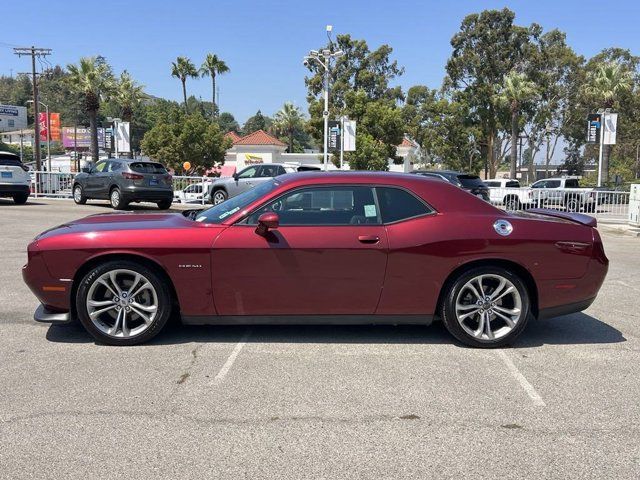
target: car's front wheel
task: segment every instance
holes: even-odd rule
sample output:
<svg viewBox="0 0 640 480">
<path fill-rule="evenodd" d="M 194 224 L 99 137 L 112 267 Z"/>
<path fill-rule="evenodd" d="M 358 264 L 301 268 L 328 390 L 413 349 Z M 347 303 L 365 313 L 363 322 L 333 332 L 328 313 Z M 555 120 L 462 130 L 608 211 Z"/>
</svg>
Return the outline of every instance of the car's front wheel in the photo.
<svg viewBox="0 0 640 480">
<path fill-rule="evenodd" d="M 140 264 L 129 261 L 109 261 L 93 269 L 82 278 L 76 294 L 76 307 L 79 319 L 87 331 L 98 341 L 112 345 L 135 345 L 149 340 L 159 333 L 166 323 L 171 313 L 171 296 L 165 281 L 161 280 L 155 272 Z"/>
<path fill-rule="evenodd" d="M 13 199 L 14 203 L 18 205 L 22 205 L 26 203 L 28 199 L 29 195 L 27 192 L 27 194 L 21 193 L 22 194 L 17 194 L 13 195 Z"/>
<path fill-rule="evenodd" d="M 526 286 L 520 278 L 508 270 L 500 267 L 483 266 L 474 268 L 464 272 L 451 282 L 445 294 L 441 309 L 442 319 L 448 331 L 461 342 L 474 347 L 487 348 L 501 347 L 514 341 L 525 328 L 529 316 L 530 306 L 530 299 Z"/>
<path fill-rule="evenodd" d="M 227 193 L 223 190 L 222 189 L 218 189 L 213 193 L 212 200 L 213 205 L 217 205 L 225 201 L 228 197 Z"/>
<path fill-rule="evenodd" d="M 82 186 L 78 184 L 76 184 L 73 189 L 73 198 L 75 203 L 81 205 L 87 204 L 86 203 L 87 199 L 85 195 L 84 194 Z"/>
</svg>

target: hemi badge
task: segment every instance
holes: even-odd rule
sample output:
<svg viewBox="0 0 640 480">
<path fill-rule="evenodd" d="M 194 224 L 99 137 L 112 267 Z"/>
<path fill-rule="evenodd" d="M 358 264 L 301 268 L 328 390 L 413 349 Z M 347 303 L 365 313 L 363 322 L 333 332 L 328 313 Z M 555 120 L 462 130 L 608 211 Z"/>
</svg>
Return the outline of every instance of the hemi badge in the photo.
<svg viewBox="0 0 640 480">
<path fill-rule="evenodd" d="M 66 292 L 66 287 L 62 286 L 43 286 L 42 289 L 44 291 Z"/>
</svg>

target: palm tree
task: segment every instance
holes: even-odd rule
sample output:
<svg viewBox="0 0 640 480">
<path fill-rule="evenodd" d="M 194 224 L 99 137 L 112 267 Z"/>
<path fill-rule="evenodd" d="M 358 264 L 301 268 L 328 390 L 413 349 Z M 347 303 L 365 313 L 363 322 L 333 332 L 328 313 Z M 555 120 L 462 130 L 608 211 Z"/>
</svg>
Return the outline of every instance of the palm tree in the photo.
<svg viewBox="0 0 640 480">
<path fill-rule="evenodd" d="M 98 161 L 97 113 L 100 107 L 101 97 L 110 95 L 113 90 L 114 82 L 111 69 L 102 57 L 97 57 L 82 57 L 78 64 L 70 64 L 67 68 L 69 72 L 68 83 L 72 91 L 78 95 L 81 101 L 82 109 L 89 117 L 91 140 L 91 151 L 93 162 Z"/>
<path fill-rule="evenodd" d="M 229 71 L 229 69 L 225 62 L 218 58 L 217 55 L 209 53 L 206 58 L 199 71 L 202 76 L 210 76 L 212 81 L 212 93 L 213 113 L 213 117 L 217 116 L 218 111 L 215 99 L 216 87 L 216 75 L 225 73 Z"/>
<path fill-rule="evenodd" d="M 289 153 L 293 153 L 294 135 L 295 131 L 300 129 L 303 127 L 304 119 L 299 108 L 290 102 L 285 102 L 283 108 L 275 114 L 275 124 L 276 130 L 288 136 L 288 149 Z"/>
<path fill-rule="evenodd" d="M 517 156 L 517 145 L 519 133 L 519 129 L 520 115 L 523 104 L 535 97 L 537 94 L 537 86 L 524 74 L 512 71 L 505 76 L 504 84 L 501 91 L 498 96 L 498 101 L 508 106 L 511 114 L 511 141 L 510 164 L 510 178 L 516 178 Z"/>
<path fill-rule="evenodd" d="M 191 60 L 186 57 L 177 57 L 176 61 L 172 63 L 172 69 L 171 74 L 172 76 L 180 79 L 182 86 L 185 110 L 188 115 L 186 84 L 186 78 L 196 78 L 198 75 L 197 69 Z"/>
<path fill-rule="evenodd" d="M 588 74 L 587 83 L 585 90 L 587 94 L 595 98 L 606 109 L 611 109 L 622 94 L 629 91 L 633 88 L 633 77 L 631 72 L 621 64 L 617 62 L 603 62 Z M 602 172 L 602 177 L 606 184 L 609 179 L 609 145 L 603 145 Z"/>
<path fill-rule="evenodd" d="M 144 87 L 135 81 L 125 69 L 122 73 L 116 87 L 115 98 L 117 105 L 120 106 L 122 119 L 127 122 L 132 122 L 134 109 L 141 101 L 145 96 L 143 89 Z M 129 154 L 129 158 L 133 158 L 133 152 L 131 148 Z M 131 128 L 131 132 L 133 132 L 133 128 Z"/>
</svg>

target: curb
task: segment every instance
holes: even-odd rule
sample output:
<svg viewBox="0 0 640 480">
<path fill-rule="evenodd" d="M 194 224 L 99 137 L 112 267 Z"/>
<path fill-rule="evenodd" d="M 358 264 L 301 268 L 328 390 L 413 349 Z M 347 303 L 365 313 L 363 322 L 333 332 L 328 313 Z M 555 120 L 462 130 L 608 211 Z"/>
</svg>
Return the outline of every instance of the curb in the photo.
<svg viewBox="0 0 640 480">
<path fill-rule="evenodd" d="M 637 228 L 626 225 L 598 224 L 598 229 L 604 233 L 608 233 L 633 237 L 638 238 L 640 237 L 640 228 Z"/>
</svg>

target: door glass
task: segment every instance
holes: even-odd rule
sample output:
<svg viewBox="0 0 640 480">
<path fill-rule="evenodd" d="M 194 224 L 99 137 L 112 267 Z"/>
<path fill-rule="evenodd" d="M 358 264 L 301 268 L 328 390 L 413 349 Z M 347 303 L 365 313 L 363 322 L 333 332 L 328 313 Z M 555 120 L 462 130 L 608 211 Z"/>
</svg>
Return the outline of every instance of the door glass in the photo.
<svg viewBox="0 0 640 480">
<path fill-rule="evenodd" d="M 105 168 L 107 164 L 106 160 L 101 162 L 98 162 L 95 166 L 93 170 L 93 172 L 101 172 L 105 171 Z"/>
<path fill-rule="evenodd" d="M 257 167 L 249 167 L 244 170 L 238 175 L 238 178 L 242 179 L 251 178 L 255 177 L 255 176 L 257 172 Z"/>
<path fill-rule="evenodd" d="M 433 213 L 433 210 L 423 202 L 410 193 L 402 189 L 390 187 L 376 187 L 376 192 L 382 215 L 383 223 L 389 223 L 416 217 Z"/>
<path fill-rule="evenodd" d="M 360 186 L 329 186 L 298 189 L 284 195 L 257 210 L 248 218 L 247 223 L 256 225 L 259 215 L 268 212 L 276 212 L 279 216 L 280 226 L 344 225 L 375 224 L 380 224 L 379 215 L 371 187 Z"/>
</svg>

